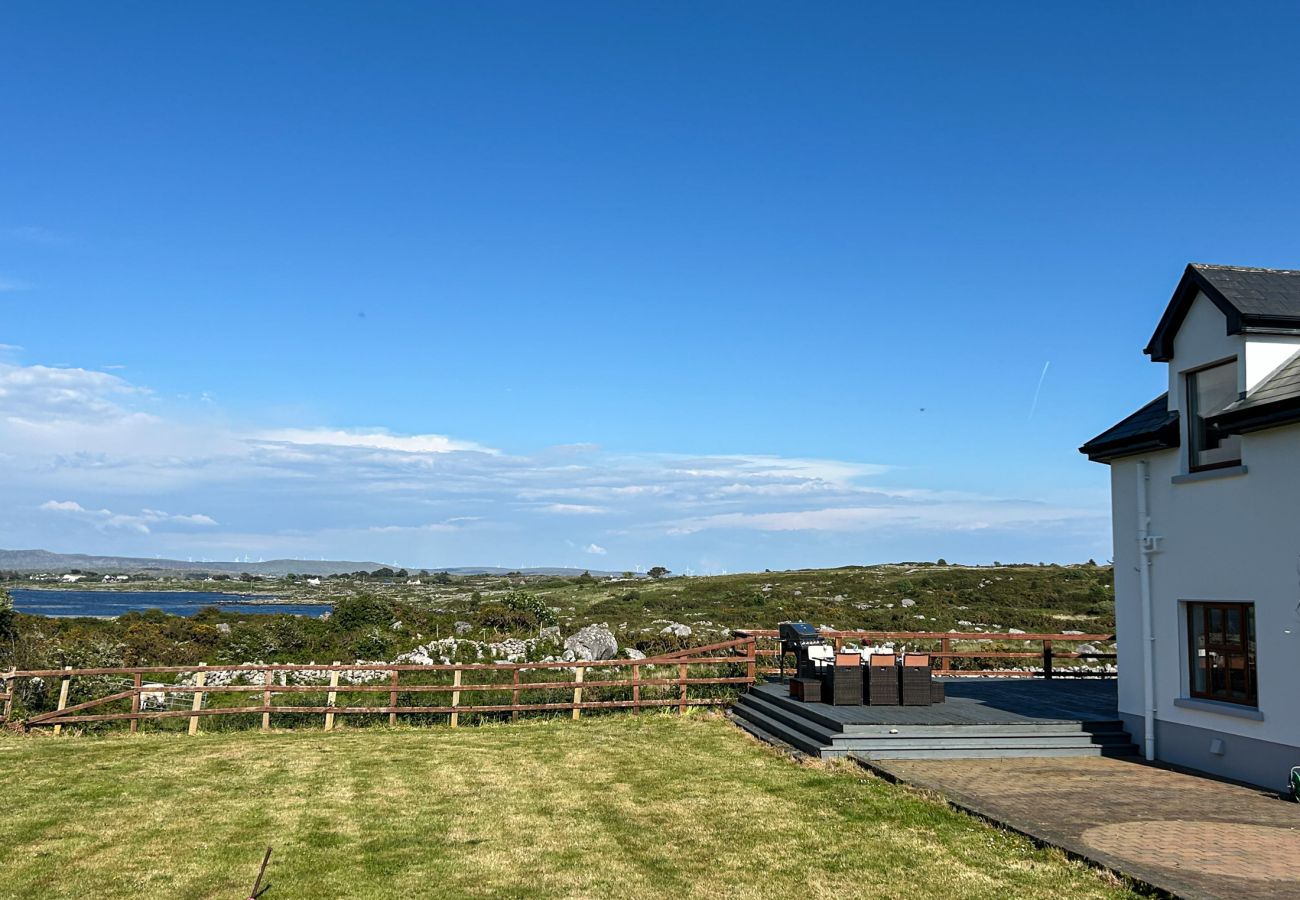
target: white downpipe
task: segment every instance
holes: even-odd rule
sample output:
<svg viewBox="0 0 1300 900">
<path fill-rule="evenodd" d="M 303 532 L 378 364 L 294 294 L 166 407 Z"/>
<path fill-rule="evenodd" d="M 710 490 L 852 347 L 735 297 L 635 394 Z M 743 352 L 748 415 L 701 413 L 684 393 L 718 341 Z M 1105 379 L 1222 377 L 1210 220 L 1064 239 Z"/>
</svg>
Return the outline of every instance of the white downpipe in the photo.
<svg viewBox="0 0 1300 900">
<path fill-rule="evenodd" d="M 1139 559 L 1142 629 L 1143 634 L 1144 732 L 1144 754 L 1146 761 L 1156 760 L 1155 718 L 1156 709 L 1155 686 L 1155 653 L 1156 649 L 1153 620 L 1151 577 L 1151 556 L 1158 551 L 1159 538 L 1150 535 L 1150 517 L 1148 503 L 1148 489 L 1149 481 L 1148 460 L 1139 460 L 1137 466 L 1137 519 L 1137 536 Z"/>
</svg>

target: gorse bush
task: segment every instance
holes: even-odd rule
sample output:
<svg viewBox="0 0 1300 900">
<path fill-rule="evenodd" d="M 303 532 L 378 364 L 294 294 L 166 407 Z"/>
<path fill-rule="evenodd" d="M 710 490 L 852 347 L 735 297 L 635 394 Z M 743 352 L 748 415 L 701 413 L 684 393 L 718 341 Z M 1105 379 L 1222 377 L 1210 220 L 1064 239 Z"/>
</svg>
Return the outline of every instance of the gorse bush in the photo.
<svg viewBox="0 0 1300 900">
<path fill-rule="evenodd" d="M 536 616 L 527 610 L 513 608 L 501 603 L 489 603 L 482 606 L 475 615 L 475 623 L 481 628 L 502 633 L 529 632 L 536 630 L 539 624 Z"/>
<path fill-rule="evenodd" d="M 357 597 L 347 597 L 336 602 L 331 620 L 337 628 L 347 631 L 360 628 L 373 627 L 386 627 L 394 620 L 394 607 L 389 601 L 370 595 L 362 595 Z"/>
<path fill-rule="evenodd" d="M 537 624 L 545 627 L 554 626 L 557 622 L 554 610 L 542 599 L 531 593 L 519 591 L 512 591 L 500 599 L 500 604 L 510 609 L 531 614 L 535 618 Z"/>
</svg>

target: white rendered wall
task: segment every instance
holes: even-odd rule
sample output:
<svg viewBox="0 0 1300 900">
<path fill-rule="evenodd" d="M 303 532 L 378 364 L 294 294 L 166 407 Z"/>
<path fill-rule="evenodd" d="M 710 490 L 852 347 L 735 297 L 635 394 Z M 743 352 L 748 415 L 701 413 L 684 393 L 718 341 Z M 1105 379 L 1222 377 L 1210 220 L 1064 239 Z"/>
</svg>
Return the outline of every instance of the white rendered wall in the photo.
<svg viewBox="0 0 1300 900">
<path fill-rule="evenodd" d="M 1161 551 L 1153 557 L 1152 578 L 1157 719 L 1300 747 L 1300 473 L 1300 424 L 1244 435 L 1243 458 L 1248 474 L 1175 484 L 1170 480 L 1181 472 L 1178 453 L 1171 450 L 1116 461 L 1112 467 L 1120 711 L 1137 717 L 1143 715 L 1141 624 L 1136 542 L 1137 459 L 1146 458 L 1150 465 L 1149 496 L 1152 534 L 1162 536 Z M 1201 710 L 1173 706 L 1173 699 L 1190 697 L 1185 613 L 1179 601 L 1235 601 L 1255 603 L 1259 705 L 1264 721 L 1254 721 Z"/>
<path fill-rule="evenodd" d="M 1187 472 L 1185 432 L 1181 448 L 1118 460 L 1111 465 L 1120 712 L 1137 717 L 1144 715 L 1141 608 L 1136 540 L 1137 461 L 1149 461 L 1150 533 L 1161 537 L 1161 551 L 1152 558 L 1152 582 L 1157 720 L 1300 748 L 1300 424 L 1247 434 L 1242 437 L 1242 461 L 1248 473 L 1173 483 L 1173 478 Z M 1254 602 L 1260 721 L 1173 705 L 1173 699 L 1190 697 L 1185 601 Z M 1252 388 L 1300 349 L 1300 338 L 1226 335 L 1226 318 L 1205 295 L 1198 295 L 1175 339 L 1174 358 L 1169 364 L 1170 409 L 1181 408 L 1183 372 L 1230 357 L 1238 357 L 1240 390 Z"/>
<path fill-rule="evenodd" d="M 1300 350 L 1300 336 L 1286 336 L 1261 335 L 1249 336 L 1244 340 L 1245 358 L 1245 391 L 1251 392 L 1270 375 L 1287 362 Z"/>
<path fill-rule="evenodd" d="M 1173 359 L 1168 363 L 1169 409 L 1182 411 L 1183 401 L 1183 372 L 1234 357 L 1240 359 L 1243 354 L 1243 341 L 1240 335 L 1227 335 L 1226 317 L 1203 293 L 1198 293 L 1175 337 Z M 1238 366 L 1239 392 L 1246 390 L 1245 367 Z"/>
</svg>

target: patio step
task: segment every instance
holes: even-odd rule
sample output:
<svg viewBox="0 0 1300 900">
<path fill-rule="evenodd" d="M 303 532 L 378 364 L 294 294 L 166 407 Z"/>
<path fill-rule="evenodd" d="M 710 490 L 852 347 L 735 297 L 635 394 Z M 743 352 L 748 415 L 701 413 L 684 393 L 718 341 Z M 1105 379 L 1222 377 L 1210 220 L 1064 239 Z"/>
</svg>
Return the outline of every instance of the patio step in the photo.
<svg viewBox="0 0 1300 900">
<path fill-rule="evenodd" d="M 899 759 L 984 759 L 1007 758 L 1039 758 L 1046 757 L 1069 758 L 1131 756 L 1137 752 L 1136 746 L 1130 751 L 1120 751 L 1099 747 L 1057 748 L 1006 747 L 993 749 L 973 749 L 951 750 L 934 749 L 901 751 L 893 750 L 849 751 L 846 756 L 865 761 Z"/>
<path fill-rule="evenodd" d="M 824 745 L 829 745 L 836 737 L 841 737 L 842 733 L 827 727 L 807 717 L 778 705 L 765 702 L 759 694 L 743 694 L 738 698 L 735 708 L 753 710 L 769 718 L 780 722 L 787 727 L 797 730 Z"/>
<path fill-rule="evenodd" d="M 823 744 L 799 731 L 763 714 L 753 707 L 744 707 L 738 704 L 730 710 L 730 717 L 735 724 L 763 741 L 791 748 L 815 757 L 826 757 L 829 751 L 834 755 L 843 755 L 843 751 L 835 754 L 829 744 Z"/>
<path fill-rule="evenodd" d="M 1118 720 L 1088 722 L 1069 720 L 998 724 L 844 724 L 818 704 L 808 704 L 769 692 L 750 692 L 741 696 L 731 710 L 732 721 L 761 739 L 824 758 L 850 756 L 866 760 L 881 759 L 1127 756 L 1139 751 Z"/>
</svg>

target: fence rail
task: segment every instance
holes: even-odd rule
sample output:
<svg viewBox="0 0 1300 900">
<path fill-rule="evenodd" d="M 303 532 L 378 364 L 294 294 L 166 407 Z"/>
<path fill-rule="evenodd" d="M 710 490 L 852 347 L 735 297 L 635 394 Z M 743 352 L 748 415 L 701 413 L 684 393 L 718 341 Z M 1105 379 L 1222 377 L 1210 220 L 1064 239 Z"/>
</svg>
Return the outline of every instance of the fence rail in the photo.
<svg viewBox="0 0 1300 900">
<path fill-rule="evenodd" d="M 907 643 L 908 649 L 926 652 L 939 663 L 934 667 L 934 674 L 944 676 L 1042 677 L 1048 679 L 1058 676 L 1081 677 L 1113 677 L 1114 673 L 1087 669 L 1078 666 L 1056 667 L 1061 660 L 1114 660 L 1117 654 L 1085 652 L 1058 649 L 1057 645 L 1077 645 L 1099 641 L 1108 642 L 1116 640 L 1114 634 L 1102 634 L 951 632 L 898 632 L 851 630 L 822 630 L 821 635 L 833 643 L 836 652 L 841 651 L 847 642 L 866 644 L 881 642 Z M 762 645 L 757 647 L 755 656 L 779 661 L 781 655 L 778 630 L 748 629 L 735 634 L 753 638 Z M 1030 659 L 1040 661 L 1041 671 L 1017 669 L 979 667 L 978 661 Z M 955 645 L 969 643 L 1017 645 L 1039 644 L 1038 649 L 1012 650 L 1004 647 L 972 650 L 953 650 Z M 759 674 L 772 674 L 781 670 L 778 665 L 759 666 Z"/>
<path fill-rule="evenodd" d="M 325 730 L 333 730 L 337 715 L 387 715 L 391 725 L 402 715 L 447 715 L 451 726 L 458 727 L 462 716 L 532 713 L 571 711 L 576 720 L 584 710 L 675 708 L 683 714 L 689 707 L 723 705 L 731 699 L 716 688 L 752 686 L 757 676 L 756 638 L 744 637 L 641 659 L 490 664 L 292 664 L 70 668 L 0 672 L 5 723 L 24 730 L 51 725 L 57 734 L 64 726 L 128 721 L 132 733 L 148 720 L 188 719 L 188 733 L 197 733 L 200 720 L 215 716 L 260 715 L 262 730 L 270 729 L 273 715 L 321 715 Z M 59 679 L 58 703 L 53 710 L 35 711 L 14 722 L 13 707 L 20 683 L 34 679 Z M 112 691 L 70 704 L 70 689 L 76 680 Z M 387 702 L 379 706 L 340 701 L 340 695 L 385 695 Z M 253 679 L 251 684 L 214 683 L 208 679 L 220 672 Z M 237 698 L 243 694 L 257 699 L 254 705 L 212 705 L 213 698 Z M 145 676 L 192 675 L 188 683 L 146 683 Z M 325 700 L 317 703 L 275 703 L 276 694 L 291 697 L 315 695 Z M 371 677 L 370 683 L 340 683 L 344 673 Z M 173 708 L 169 701 L 175 696 L 192 697 L 190 708 Z M 327 678 L 327 683 L 287 683 L 291 674 L 317 681 Z M 450 681 L 402 681 L 417 675 Z M 99 710 L 104 706 L 129 704 L 129 709 Z M 701 688 L 713 688 L 714 695 L 700 696 Z M 547 679 L 545 673 L 563 673 L 559 678 Z M 126 678 L 132 686 L 121 689 Z"/>
</svg>

